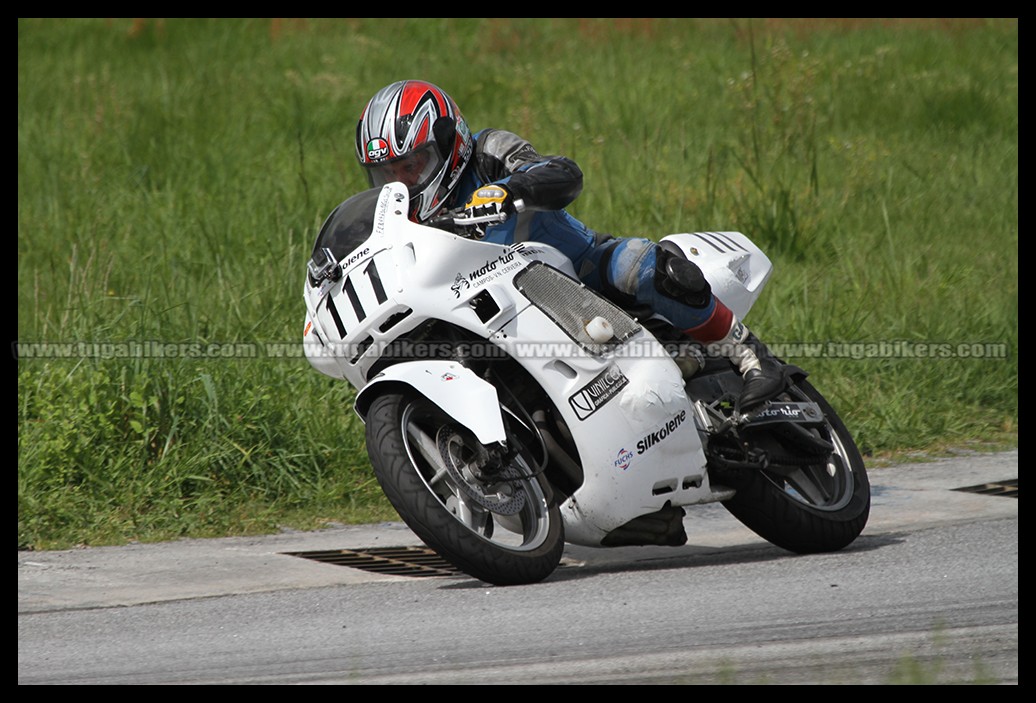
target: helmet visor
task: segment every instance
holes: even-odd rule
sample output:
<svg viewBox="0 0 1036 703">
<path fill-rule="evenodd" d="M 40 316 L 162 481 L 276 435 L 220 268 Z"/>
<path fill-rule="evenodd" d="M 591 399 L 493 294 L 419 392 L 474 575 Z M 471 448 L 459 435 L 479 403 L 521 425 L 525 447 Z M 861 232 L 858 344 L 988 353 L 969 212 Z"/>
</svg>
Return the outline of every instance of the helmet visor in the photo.
<svg viewBox="0 0 1036 703">
<path fill-rule="evenodd" d="M 443 165 L 443 160 L 434 142 L 429 142 L 394 160 L 365 165 L 372 187 L 381 187 L 390 182 L 401 182 L 408 187 L 412 196 L 418 194 L 432 181 Z"/>
</svg>

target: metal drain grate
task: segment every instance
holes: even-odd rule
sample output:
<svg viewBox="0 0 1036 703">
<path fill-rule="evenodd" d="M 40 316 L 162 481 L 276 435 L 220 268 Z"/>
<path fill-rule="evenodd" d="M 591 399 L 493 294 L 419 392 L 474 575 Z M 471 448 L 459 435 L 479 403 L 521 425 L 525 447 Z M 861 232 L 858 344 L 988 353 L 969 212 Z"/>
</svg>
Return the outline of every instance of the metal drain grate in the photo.
<svg viewBox="0 0 1036 703">
<path fill-rule="evenodd" d="M 970 492 L 988 495 L 994 495 L 1018 498 L 1018 479 L 987 483 L 963 488 L 953 489 L 959 491 Z"/>
<path fill-rule="evenodd" d="M 380 574 L 419 577 L 439 577 L 462 576 L 461 572 L 430 549 L 419 547 L 386 547 L 358 550 L 343 549 L 301 552 L 289 552 L 285 554 L 337 565 L 346 566 Z"/>
</svg>

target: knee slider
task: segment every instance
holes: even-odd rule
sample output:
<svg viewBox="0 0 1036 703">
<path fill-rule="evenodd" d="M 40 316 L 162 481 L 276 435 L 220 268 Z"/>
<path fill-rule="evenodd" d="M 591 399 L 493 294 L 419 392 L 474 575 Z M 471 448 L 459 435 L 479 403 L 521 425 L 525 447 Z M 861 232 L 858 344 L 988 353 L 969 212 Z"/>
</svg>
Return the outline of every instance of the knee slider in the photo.
<svg viewBox="0 0 1036 703">
<path fill-rule="evenodd" d="M 680 302 L 696 308 L 706 308 L 711 300 L 711 287 L 698 266 L 684 257 L 681 252 L 677 254 L 660 246 L 656 260 L 655 288 L 661 293 Z"/>
</svg>

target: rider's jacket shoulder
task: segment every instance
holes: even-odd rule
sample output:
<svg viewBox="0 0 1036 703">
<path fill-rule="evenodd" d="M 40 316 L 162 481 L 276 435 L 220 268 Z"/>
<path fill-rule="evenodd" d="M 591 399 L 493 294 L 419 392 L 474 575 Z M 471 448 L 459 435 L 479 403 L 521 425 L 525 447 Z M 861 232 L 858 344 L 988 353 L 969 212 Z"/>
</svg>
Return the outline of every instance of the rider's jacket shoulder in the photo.
<svg viewBox="0 0 1036 703">
<path fill-rule="evenodd" d="M 527 209 L 537 210 L 561 210 L 573 201 L 582 191 L 583 175 L 578 166 L 569 158 L 556 155 L 542 155 L 525 139 L 512 132 L 496 129 L 485 129 L 475 134 L 475 144 L 472 162 L 475 176 L 479 184 L 491 182 L 505 182 L 515 198 L 523 200 Z"/>
<path fill-rule="evenodd" d="M 527 140 L 512 132 L 499 129 L 487 128 L 475 134 L 474 160 L 476 167 L 481 175 L 488 181 L 495 181 L 517 172 L 524 166 L 540 162 L 544 159 Z"/>
</svg>

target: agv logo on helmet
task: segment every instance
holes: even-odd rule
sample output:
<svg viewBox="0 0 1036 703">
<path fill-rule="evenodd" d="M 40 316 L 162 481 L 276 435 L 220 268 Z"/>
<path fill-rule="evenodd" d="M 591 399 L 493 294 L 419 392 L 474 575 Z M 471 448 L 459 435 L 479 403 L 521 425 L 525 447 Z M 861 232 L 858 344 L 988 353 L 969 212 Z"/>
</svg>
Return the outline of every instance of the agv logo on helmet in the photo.
<svg viewBox="0 0 1036 703">
<path fill-rule="evenodd" d="M 366 148 L 367 158 L 371 160 L 376 160 L 384 158 L 388 155 L 389 151 L 388 143 L 383 138 L 376 138 L 368 141 Z"/>
</svg>

